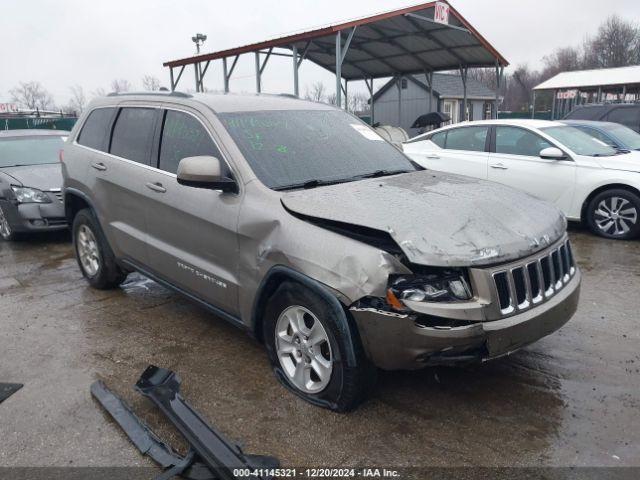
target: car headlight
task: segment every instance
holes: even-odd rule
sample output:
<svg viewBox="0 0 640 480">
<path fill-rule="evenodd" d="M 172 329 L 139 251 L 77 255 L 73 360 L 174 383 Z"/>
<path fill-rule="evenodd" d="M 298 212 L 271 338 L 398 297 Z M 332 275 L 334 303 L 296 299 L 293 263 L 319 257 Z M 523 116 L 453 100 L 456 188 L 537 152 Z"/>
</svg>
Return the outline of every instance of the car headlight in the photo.
<svg viewBox="0 0 640 480">
<path fill-rule="evenodd" d="M 387 299 L 394 308 L 404 307 L 401 302 L 405 300 L 419 302 L 451 302 L 468 301 L 473 297 L 473 293 L 464 271 L 459 269 L 441 269 L 428 274 L 408 275 L 390 275 Z"/>
<path fill-rule="evenodd" d="M 42 191 L 34 188 L 25 187 L 11 186 L 12 189 L 16 198 L 19 203 L 51 203 L 51 199 Z"/>
</svg>

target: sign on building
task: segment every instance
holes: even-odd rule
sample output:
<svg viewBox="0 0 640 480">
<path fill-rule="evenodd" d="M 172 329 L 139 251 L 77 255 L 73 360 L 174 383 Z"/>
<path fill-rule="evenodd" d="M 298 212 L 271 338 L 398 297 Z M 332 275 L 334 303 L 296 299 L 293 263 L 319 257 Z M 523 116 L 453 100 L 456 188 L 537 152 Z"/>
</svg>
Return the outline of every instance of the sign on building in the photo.
<svg viewBox="0 0 640 480">
<path fill-rule="evenodd" d="M 16 113 L 19 111 L 17 105 L 12 103 L 0 103 L 0 113 Z"/>
<path fill-rule="evenodd" d="M 449 5 L 445 3 L 441 2 L 436 2 L 434 13 L 434 21 L 438 23 L 445 24 L 449 24 Z"/>
</svg>

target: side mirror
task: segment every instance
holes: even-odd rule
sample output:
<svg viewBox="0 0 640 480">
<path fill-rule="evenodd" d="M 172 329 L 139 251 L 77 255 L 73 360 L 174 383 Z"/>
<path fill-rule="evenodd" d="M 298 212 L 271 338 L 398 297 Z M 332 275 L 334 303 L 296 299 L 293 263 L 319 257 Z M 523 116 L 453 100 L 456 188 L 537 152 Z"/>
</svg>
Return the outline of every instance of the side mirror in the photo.
<svg viewBox="0 0 640 480">
<path fill-rule="evenodd" d="M 238 191 L 236 182 L 222 173 L 222 164 L 218 158 L 211 156 L 195 156 L 183 158 L 179 163 L 177 171 L 177 180 L 179 184 L 192 187 L 213 189 L 225 192 L 236 192 Z"/>
<path fill-rule="evenodd" d="M 540 151 L 539 155 L 541 159 L 558 160 L 563 160 L 568 158 L 563 151 L 558 148 L 554 147 L 549 147 Z"/>
</svg>

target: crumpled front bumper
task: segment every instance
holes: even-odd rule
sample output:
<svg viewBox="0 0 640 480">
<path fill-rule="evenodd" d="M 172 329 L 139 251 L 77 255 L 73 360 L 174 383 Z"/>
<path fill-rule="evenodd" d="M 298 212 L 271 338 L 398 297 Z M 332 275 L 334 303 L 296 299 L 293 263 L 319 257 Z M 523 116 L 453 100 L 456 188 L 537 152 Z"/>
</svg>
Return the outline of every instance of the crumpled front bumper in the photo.
<svg viewBox="0 0 640 480">
<path fill-rule="evenodd" d="M 578 269 L 572 279 L 553 297 L 544 303 L 520 314 L 497 320 L 473 322 L 466 325 L 453 327 L 426 327 L 416 322 L 416 316 L 411 314 L 400 314 L 373 309 L 352 307 L 350 311 L 357 324 L 367 354 L 375 365 L 385 370 L 417 369 L 432 365 L 453 364 L 491 359 L 506 355 L 552 333 L 564 325 L 576 311 L 579 298 L 581 275 Z"/>
<path fill-rule="evenodd" d="M 51 203 L 36 203 L 16 204 L 10 201 L 2 201 L 1 205 L 13 231 L 18 232 L 32 232 L 56 230 L 64 229 L 68 227 L 63 203 L 53 195 L 49 195 L 53 198 Z"/>
</svg>

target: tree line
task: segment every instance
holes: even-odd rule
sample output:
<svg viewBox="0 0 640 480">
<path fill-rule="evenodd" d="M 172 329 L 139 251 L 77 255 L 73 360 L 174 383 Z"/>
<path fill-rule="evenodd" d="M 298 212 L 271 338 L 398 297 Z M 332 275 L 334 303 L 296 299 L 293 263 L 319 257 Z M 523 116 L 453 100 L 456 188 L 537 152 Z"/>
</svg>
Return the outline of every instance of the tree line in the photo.
<svg viewBox="0 0 640 480">
<path fill-rule="evenodd" d="M 579 70 L 621 67 L 640 64 L 640 28 L 637 23 L 625 20 L 616 15 L 611 15 L 601 24 L 594 35 L 586 37 L 581 45 L 560 47 L 542 58 L 542 68 L 537 70 L 526 64 L 518 64 L 513 71 L 505 75 L 499 94 L 504 98 L 500 109 L 504 111 L 527 111 L 531 108 L 533 87 L 561 72 Z M 496 76 L 495 69 L 475 69 L 469 71 L 469 75 L 494 90 L 496 89 Z M 547 92 L 537 96 L 536 103 L 536 110 L 547 110 L 551 109 L 552 93 Z"/>
<path fill-rule="evenodd" d="M 10 100 L 19 106 L 28 110 L 39 111 L 58 111 L 69 114 L 80 114 L 90 99 L 106 95 L 110 92 L 120 93 L 132 90 L 132 85 L 127 79 L 113 79 L 108 90 L 103 87 L 99 87 L 88 95 L 85 93 L 84 88 L 80 85 L 74 85 L 69 87 L 70 95 L 69 101 L 64 105 L 57 105 L 51 93 L 38 81 L 19 82 L 17 86 L 9 90 Z M 147 91 L 158 91 L 162 87 L 159 79 L 151 75 L 146 75 L 142 77 L 141 82 L 143 89 Z"/>
</svg>

